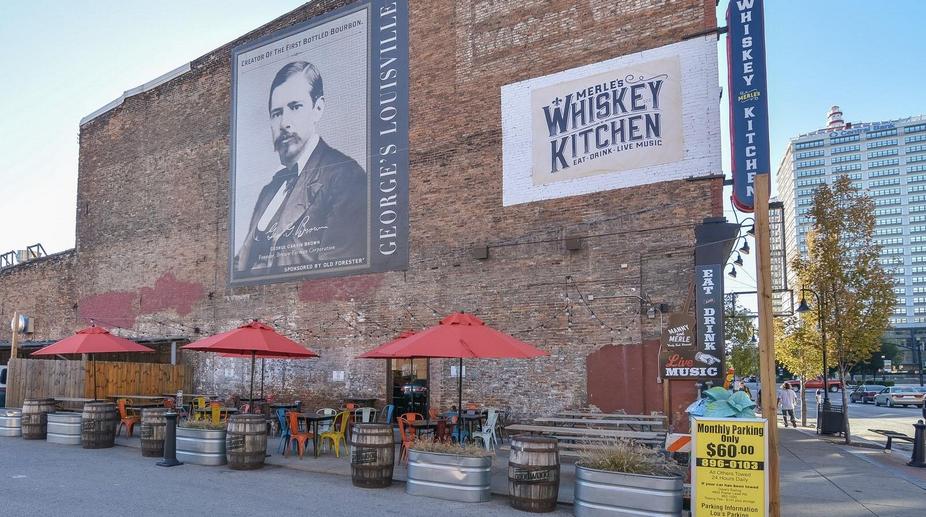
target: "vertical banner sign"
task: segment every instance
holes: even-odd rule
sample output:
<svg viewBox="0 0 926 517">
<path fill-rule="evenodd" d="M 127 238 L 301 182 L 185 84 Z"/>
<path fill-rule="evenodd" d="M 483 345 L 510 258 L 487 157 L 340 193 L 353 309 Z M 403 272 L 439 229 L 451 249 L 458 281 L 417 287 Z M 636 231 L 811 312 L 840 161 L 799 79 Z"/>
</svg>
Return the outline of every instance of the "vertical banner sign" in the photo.
<svg viewBox="0 0 926 517">
<path fill-rule="evenodd" d="M 753 212 L 755 178 L 756 174 L 770 174 L 766 67 L 764 29 L 764 13 L 763 0 L 730 0 L 726 16 L 728 29 L 727 48 L 729 72 L 727 93 L 730 107 L 731 163 L 733 179 L 733 202 L 736 208 L 745 212 Z"/>
<path fill-rule="evenodd" d="M 722 266 L 718 264 L 696 266 L 696 311 L 697 343 L 698 349 L 693 358 L 681 366 L 686 368 L 682 375 L 671 375 L 678 377 L 703 378 L 703 379 L 720 377 L 722 369 L 722 362 L 724 354 L 723 309 L 723 281 Z"/>
<path fill-rule="evenodd" d="M 693 417 L 691 425 L 693 439 L 692 476 L 692 514 L 701 517 L 763 517 L 768 515 L 767 437 L 767 419 L 704 418 Z"/>
<path fill-rule="evenodd" d="M 408 245 L 408 2 L 366 0 L 322 15 L 232 49 L 232 91 L 229 226 L 229 268 L 231 285 L 270 283 L 407 269 Z"/>
</svg>

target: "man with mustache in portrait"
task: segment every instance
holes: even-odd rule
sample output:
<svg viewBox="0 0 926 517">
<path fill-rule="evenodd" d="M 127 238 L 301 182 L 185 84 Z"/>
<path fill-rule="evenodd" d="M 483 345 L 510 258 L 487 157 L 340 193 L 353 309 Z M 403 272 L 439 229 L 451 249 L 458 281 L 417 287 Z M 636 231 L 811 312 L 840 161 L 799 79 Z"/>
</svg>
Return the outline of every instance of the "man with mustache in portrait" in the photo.
<svg viewBox="0 0 926 517">
<path fill-rule="evenodd" d="M 271 85 L 268 105 L 274 148 L 284 166 L 260 192 L 251 219 L 248 234 L 235 259 L 237 271 L 258 271 L 271 274 L 293 271 L 289 266 L 298 266 L 310 270 L 327 261 L 352 258 L 352 264 L 366 256 L 367 228 L 367 174 L 356 161 L 328 145 L 318 134 L 317 125 L 324 112 L 325 102 L 322 77 L 314 65 L 304 61 L 288 63 L 277 73 Z"/>
</svg>

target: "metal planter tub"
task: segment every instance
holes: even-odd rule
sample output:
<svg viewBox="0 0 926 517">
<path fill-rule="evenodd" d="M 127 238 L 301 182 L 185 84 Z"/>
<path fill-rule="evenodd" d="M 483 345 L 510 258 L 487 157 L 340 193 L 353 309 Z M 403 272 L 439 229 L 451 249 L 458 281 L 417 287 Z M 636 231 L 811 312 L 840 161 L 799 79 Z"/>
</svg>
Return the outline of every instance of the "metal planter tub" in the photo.
<svg viewBox="0 0 926 517">
<path fill-rule="evenodd" d="M 210 466 L 217 466 L 226 464 L 226 429 L 205 429 L 181 427 L 176 428 L 176 456 L 179 461 L 186 463 Z"/>
<path fill-rule="evenodd" d="M 490 487 L 493 456 L 477 457 L 409 450 L 407 480 L 405 491 L 409 494 L 462 502 L 484 502 L 489 500 L 491 496 Z"/>
<path fill-rule="evenodd" d="M 20 409 L 2 408 L 0 411 L 0 437 L 18 437 L 22 435 L 21 427 L 22 413 Z"/>
<path fill-rule="evenodd" d="M 640 516 L 677 517 L 681 513 L 683 501 L 682 497 L 683 483 L 681 477 L 665 477 L 604 471 L 587 468 L 577 464 L 576 471 L 574 497 L 574 516 Z"/>
<path fill-rule="evenodd" d="M 82 417 L 81 413 L 56 412 L 54 413 L 49 413 L 47 419 L 47 442 L 52 443 L 70 445 L 80 445 L 82 429 L 81 425 Z"/>
</svg>

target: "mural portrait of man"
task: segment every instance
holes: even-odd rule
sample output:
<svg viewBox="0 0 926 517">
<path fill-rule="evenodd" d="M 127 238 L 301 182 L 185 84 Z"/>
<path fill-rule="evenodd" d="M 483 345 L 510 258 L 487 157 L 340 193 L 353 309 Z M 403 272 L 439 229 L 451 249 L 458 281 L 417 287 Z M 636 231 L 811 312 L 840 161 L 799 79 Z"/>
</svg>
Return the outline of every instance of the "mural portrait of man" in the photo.
<svg viewBox="0 0 926 517">
<path fill-rule="evenodd" d="M 284 271 L 288 268 L 338 259 L 356 259 L 366 255 L 368 182 L 365 170 L 353 159 L 330 146 L 318 132 L 318 125 L 325 113 L 326 102 L 322 75 L 315 65 L 306 61 L 294 61 L 283 66 L 273 78 L 267 107 L 273 147 L 278 155 L 282 167 L 261 190 L 253 209 L 246 237 L 235 258 L 235 268 L 240 271 Z"/>
</svg>

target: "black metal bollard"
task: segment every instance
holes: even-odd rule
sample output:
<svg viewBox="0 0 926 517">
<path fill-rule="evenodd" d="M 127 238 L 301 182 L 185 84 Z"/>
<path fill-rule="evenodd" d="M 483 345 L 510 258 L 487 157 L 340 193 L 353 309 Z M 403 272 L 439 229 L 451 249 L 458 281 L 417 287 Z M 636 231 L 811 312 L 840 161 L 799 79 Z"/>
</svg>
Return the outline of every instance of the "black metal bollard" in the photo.
<svg viewBox="0 0 926 517">
<path fill-rule="evenodd" d="M 157 466 L 168 467 L 182 465 L 183 463 L 178 461 L 176 457 L 176 437 L 177 413 L 169 410 L 165 415 L 166 419 L 165 439 L 164 450 L 164 459 L 156 464 Z"/>
<path fill-rule="evenodd" d="M 919 420 L 917 423 L 913 424 L 915 428 L 914 445 L 911 460 L 908 465 L 913 467 L 926 468 L 926 424 L 923 420 Z"/>
</svg>

